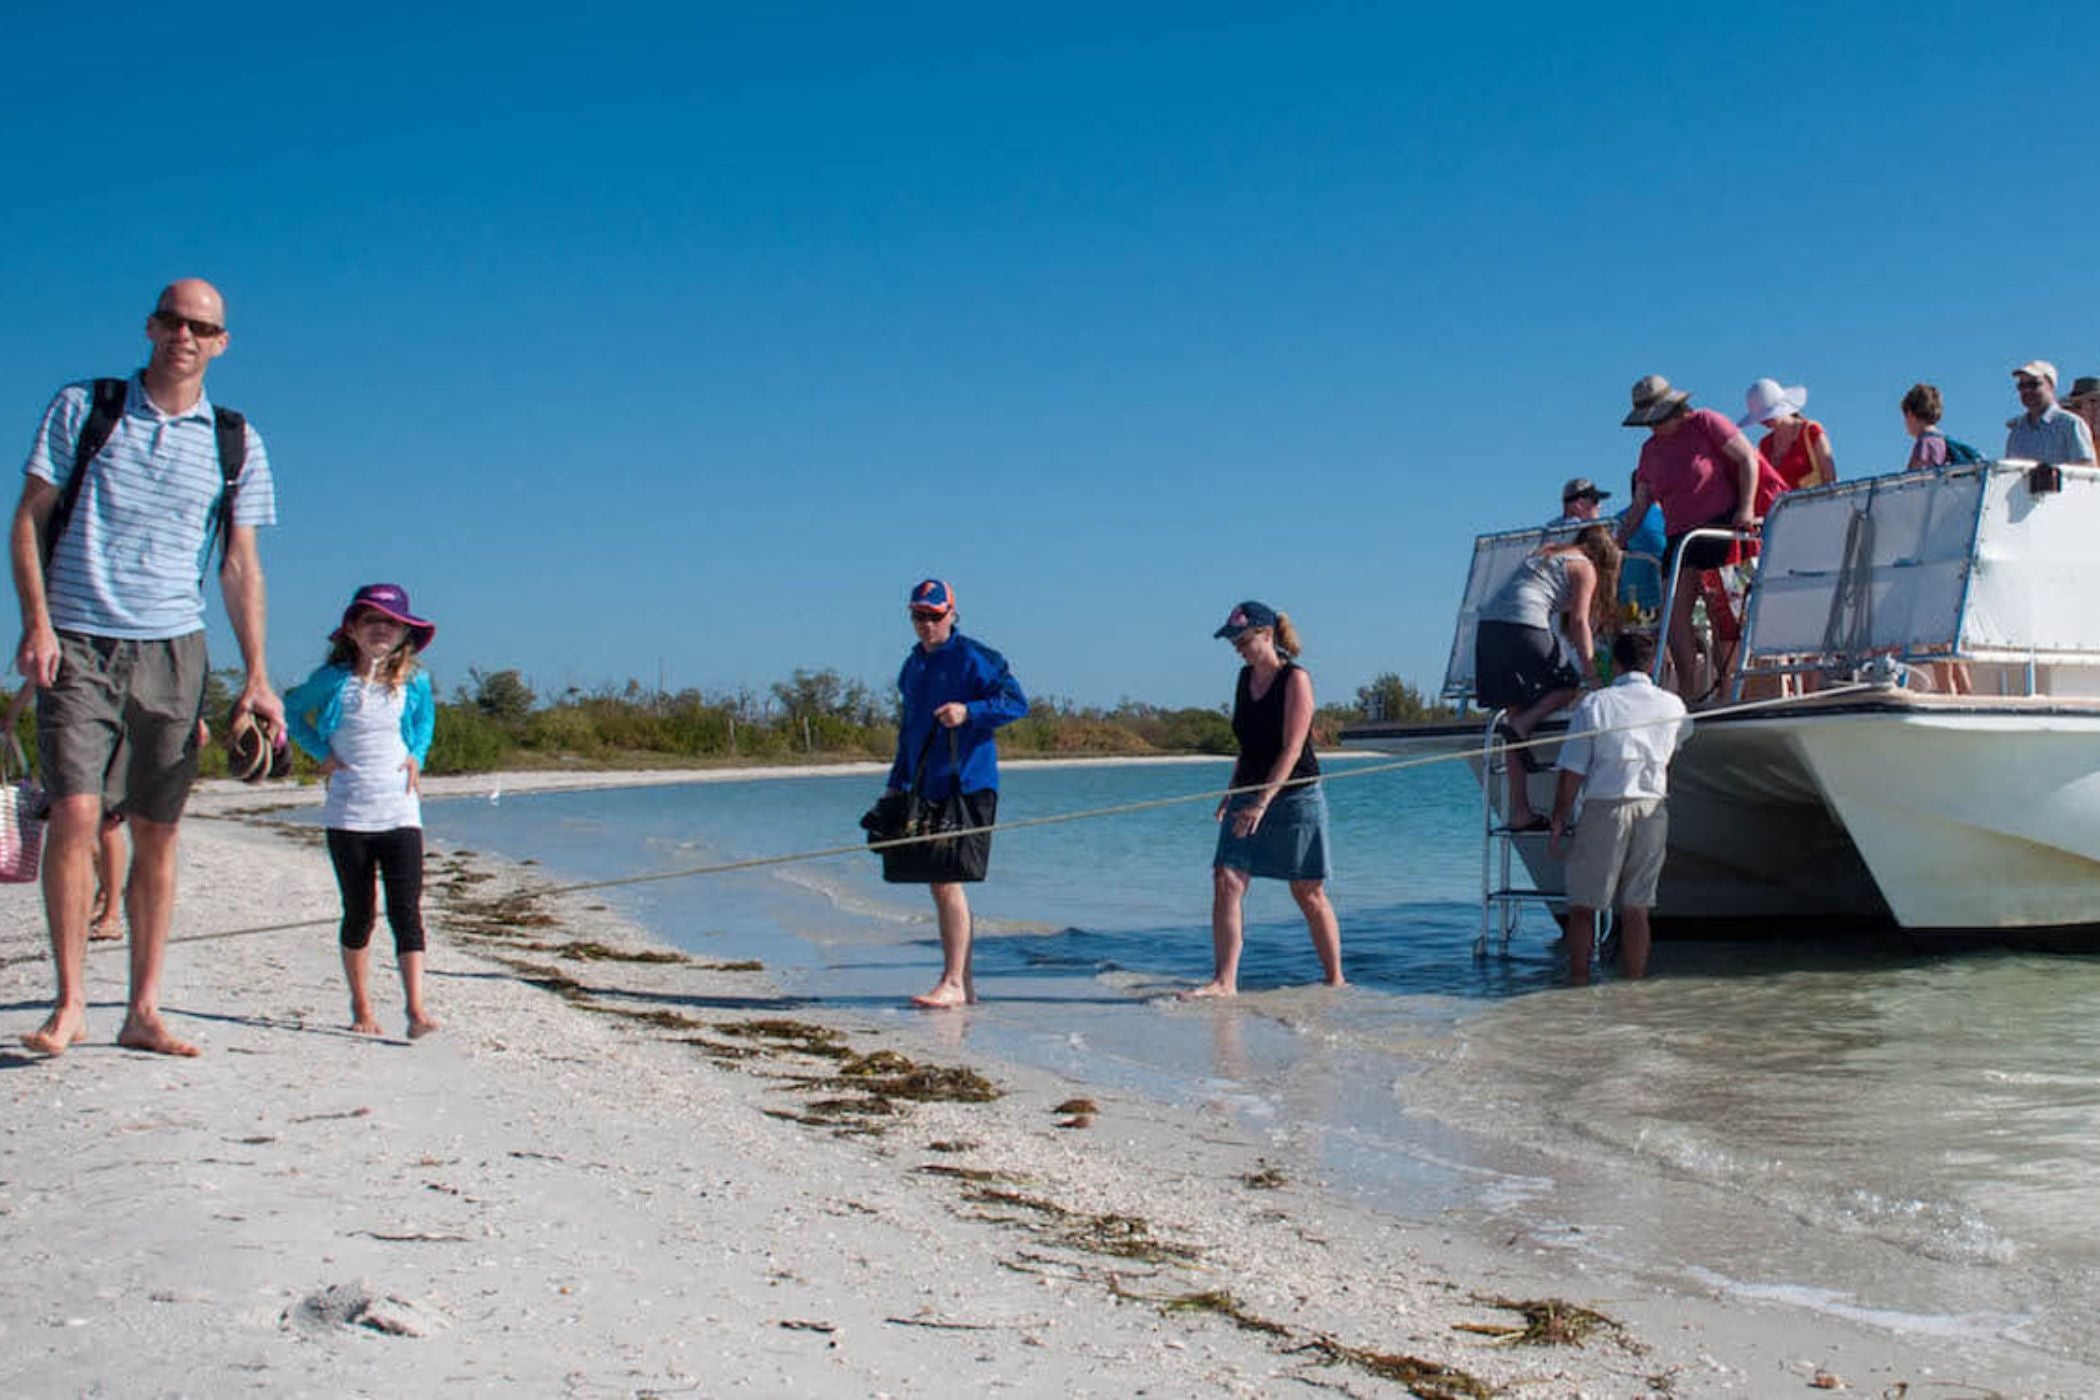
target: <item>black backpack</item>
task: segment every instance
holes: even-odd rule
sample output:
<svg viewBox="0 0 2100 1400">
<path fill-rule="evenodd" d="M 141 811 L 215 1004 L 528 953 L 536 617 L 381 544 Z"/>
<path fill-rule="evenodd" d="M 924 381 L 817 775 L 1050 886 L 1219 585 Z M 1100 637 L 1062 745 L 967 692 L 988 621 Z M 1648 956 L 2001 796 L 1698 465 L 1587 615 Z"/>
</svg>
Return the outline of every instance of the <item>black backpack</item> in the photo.
<svg viewBox="0 0 2100 1400">
<path fill-rule="evenodd" d="M 47 566 L 56 543 L 67 524 L 92 462 L 106 445 L 127 406 L 130 380 L 99 377 L 93 384 L 90 411 L 74 444 L 74 467 L 48 521 L 42 540 L 42 555 Z M 246 461 L 246 422 L 241 412 L 214 404 L 214 423 L 217 449 L 224 487 L 216 513 L 215 538 L 222 558 L 230 529 L 238 479 Z"/>
</svg>

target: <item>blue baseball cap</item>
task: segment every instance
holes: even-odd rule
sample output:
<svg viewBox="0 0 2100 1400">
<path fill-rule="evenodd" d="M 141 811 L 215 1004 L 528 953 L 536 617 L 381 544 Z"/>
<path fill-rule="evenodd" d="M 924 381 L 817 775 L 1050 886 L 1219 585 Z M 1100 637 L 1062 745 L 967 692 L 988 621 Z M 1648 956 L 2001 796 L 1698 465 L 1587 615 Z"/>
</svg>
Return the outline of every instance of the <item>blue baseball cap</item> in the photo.
<svg viewBox="0 0 2100 1400">
<path fill-rule="evenodd" d="M 1249 600 L 1236 605 L 1225 622 L 1213 634 L 1215 638 L 1234 640 L 1247 631 L 1263 627 L 1273 628 L 1278 620 L 1276 612 L 1261 602 Z"/>
<path fill-rule="evenodd" d="M 953 590 L 943 579 L 929 578 L 918 582 L 910 592 L 909 607 L 915 611 L 944 615 L 952 611 L 955 605 Z"/>
</svg>

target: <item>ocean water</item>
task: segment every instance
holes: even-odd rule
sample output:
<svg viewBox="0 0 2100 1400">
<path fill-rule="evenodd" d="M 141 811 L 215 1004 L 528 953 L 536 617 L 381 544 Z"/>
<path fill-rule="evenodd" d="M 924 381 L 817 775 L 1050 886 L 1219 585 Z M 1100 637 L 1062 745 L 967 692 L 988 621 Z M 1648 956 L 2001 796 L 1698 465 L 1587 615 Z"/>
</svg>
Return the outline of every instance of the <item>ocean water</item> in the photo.
<svg viewBox="0 0 2100 1400">
<path fill-rule="evenodd" d="M 1242 998 L 1230 1003 L 1179 1004 L 1169 994 L 1209 975 L 1209 860 L 1216 830 L 1209 800 L 1000 834 L 988 883 L 976 888 L 978 1008 L 930 1015 L 901 1006 L 938 974 L 937 936 L 923 889 L 882 885 L 874 856 L 850 856 L 608 890 L 602 897 L 676 946 L 710 958 L 761 958 L 791 1004 L 815 1002 L 878 1016 L 905 1038 L 1048 1068 L 1166 1102 L 1220 1105 L 1274 1145 L 1277 1160 L 1393 1210 L 1584 1253 L 1605 1267 L 1795 1302 L 1913 1332 L 2015 1339 L 2060 1355 L 2100 1361 L 2088 1320 L 2100 1312 L 2100 958 L 2025 952 L 1906 953 L 1826 944 L 1660 944 L 1649 981 L 1565 988 L 1550 920 L 1530 913 L 1506 954 L 1477 958 L 1480 795 L 1458 765 L 1380 772 L 1377 759 L 1329 764 L 1337 907 L 1350 989 L 1323 989 L 1303 925 L 1282 884 L 1258 882 L 1249 898 Z M 737 782 L 429 802 L 424 810 L 435 837 L 538 865 L 555 882 L 607 879 L 853 843 L 878 778 L 776 777 Z M 1226 762 L 1007 767 L 1000 816 L 1014 820 L 1211 792 L 1228 782 Z"/>
</svg>

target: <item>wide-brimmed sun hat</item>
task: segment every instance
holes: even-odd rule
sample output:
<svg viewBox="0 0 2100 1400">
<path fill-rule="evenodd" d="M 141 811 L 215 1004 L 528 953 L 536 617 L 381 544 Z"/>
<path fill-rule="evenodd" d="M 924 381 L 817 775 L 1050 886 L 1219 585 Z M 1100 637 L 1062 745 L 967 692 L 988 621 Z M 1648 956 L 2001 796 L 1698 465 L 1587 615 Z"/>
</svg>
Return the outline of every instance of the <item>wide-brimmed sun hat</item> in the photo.
<svg viewBox="0 0 2100 1400">
<path fill-rule="evenodd" d="M 1664 375 L 1650 374 L 1637 381 L 1631 390 L 1632 410 L 1622 421 L 1622 426 L 1649 426 L 1667 419 L 1684 407 L 1692 396 L 1688 393 L 1674 389 Z"/>
<path fill-rule="evenodd" d="M 2080 399 L 2100 394 L 2100 377 L 2082 376 L 2075 379 L 2068 393 L 2064 395 L 2065 400 Z"/>
<path fill-rule="evenodd" d="M 360 587 L 344 611 L 335 637 L 342 637 L 356 616 L 363 611 L 377 612 L 403 624 L 408 630 L 413 649 L 419 652 L 429 647 L 437 629 L 435 623 L 414 614 L 406 590 L 393 583 L 376 583 Z"/>
<path fill-rule="evenodd" d="M 1746 412 L 1738 421 L 1738 427 L 1747 428 L 1798 413 L 1805 407 L 1808 392 L 1804 386 L 1782 386 L 1774 379 L 1760 378 L 1751 385 L 1745 394 Z"/>
</svg>

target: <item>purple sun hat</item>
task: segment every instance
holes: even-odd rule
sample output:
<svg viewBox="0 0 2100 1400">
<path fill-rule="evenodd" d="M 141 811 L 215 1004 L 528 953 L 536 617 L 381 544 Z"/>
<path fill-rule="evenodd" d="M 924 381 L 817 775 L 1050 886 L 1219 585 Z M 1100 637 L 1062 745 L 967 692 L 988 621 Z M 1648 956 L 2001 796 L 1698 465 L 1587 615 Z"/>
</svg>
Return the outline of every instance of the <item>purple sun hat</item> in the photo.
<svg viewBox="0 0 2100 1400">
<path fill-rule="evenodd" d="M 376 583 L 360 587 L 345 610 L 335 636 L 342 636 L 358 613 L 365 611 L 378 612 L 399 622 L 408 628 L 412 647 L 418 652 L 424 650 L 434 638 L 437 624 L 413 614 L 407 590 L 393 583 Z"/>
</svg>

